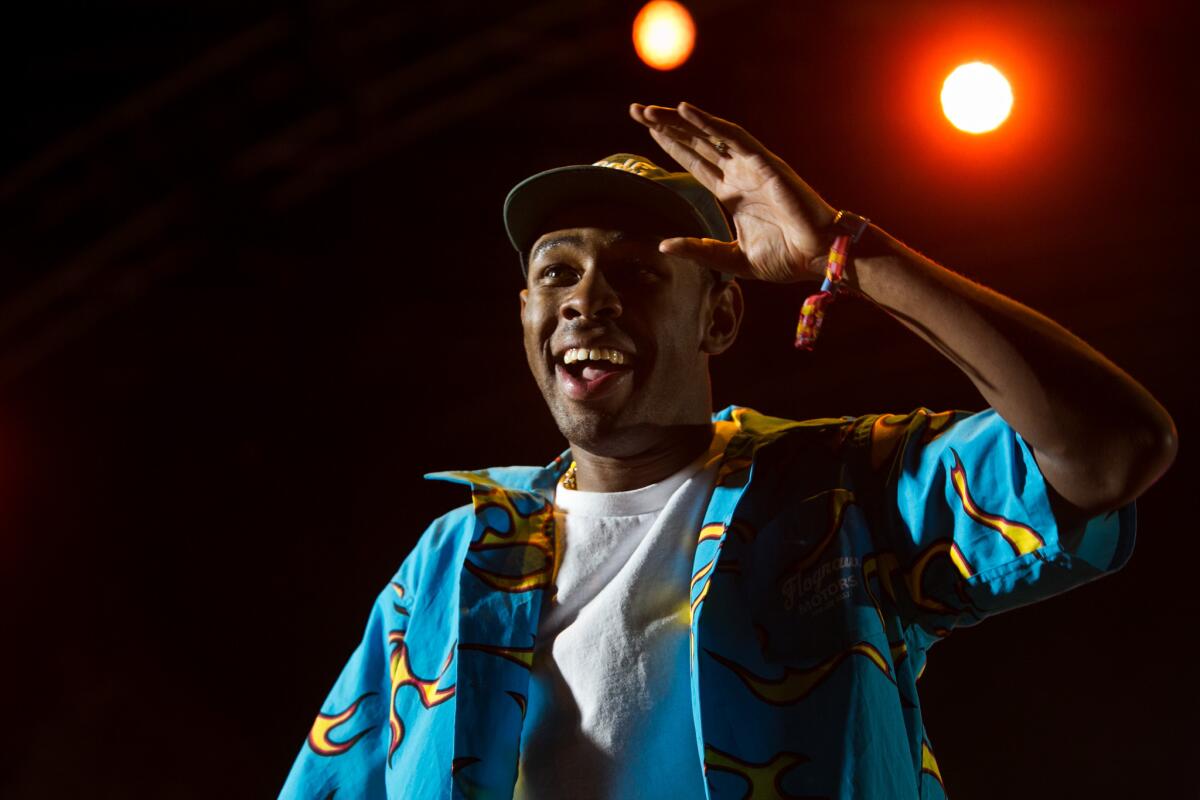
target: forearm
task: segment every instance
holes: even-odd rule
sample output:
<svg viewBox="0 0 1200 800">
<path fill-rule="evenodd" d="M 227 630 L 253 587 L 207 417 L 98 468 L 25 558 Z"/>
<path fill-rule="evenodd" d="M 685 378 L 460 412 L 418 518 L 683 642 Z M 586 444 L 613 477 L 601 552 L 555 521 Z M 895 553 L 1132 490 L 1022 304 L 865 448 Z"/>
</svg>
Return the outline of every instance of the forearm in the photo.
<svg viewBox="0 0 1200 800">
<path fill-rule="evenodd" d="M 1084 342 L 1043 315 L 940 266 L 873 227 L 858 257 L 853 256 L 846 275 L 848 286 L 881 307 L 943 353 L 969 377 L 986 400 L 1030 445 L 1044 476 L 1061 497 L 1082 513 L 1096 513 L 1116 508 L 1138 496 L 1167 469 L 1174 457 L 1176 431 L 1168 413 L 1142 386 Z"/>
</svg>

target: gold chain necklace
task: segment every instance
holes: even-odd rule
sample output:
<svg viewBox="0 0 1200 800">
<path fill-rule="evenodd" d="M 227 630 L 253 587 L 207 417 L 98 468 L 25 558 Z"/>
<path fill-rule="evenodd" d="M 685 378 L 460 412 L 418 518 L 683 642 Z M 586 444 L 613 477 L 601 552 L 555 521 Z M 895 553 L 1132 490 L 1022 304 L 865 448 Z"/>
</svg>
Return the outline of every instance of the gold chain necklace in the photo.
<svg viewBox="0 0 1200 800">
<path fill-rule="evenodd" d="M 566 472 L 564 474 L 561 480 L 561 483 L 563 487 L 569 490 L 576 490 L 576 477 L 577 463 L 572 461 Z"/>
</svg>

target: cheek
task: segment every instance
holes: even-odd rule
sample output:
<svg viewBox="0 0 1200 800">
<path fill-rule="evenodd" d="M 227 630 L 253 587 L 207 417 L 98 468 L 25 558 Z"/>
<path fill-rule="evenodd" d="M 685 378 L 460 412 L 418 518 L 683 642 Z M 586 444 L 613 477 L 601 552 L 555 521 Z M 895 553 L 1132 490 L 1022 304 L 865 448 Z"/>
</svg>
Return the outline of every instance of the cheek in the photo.
<svg viewBox="0 0 1200 800">
<path fill-rule="evenodd" d="M 663 336 L 670 336 L 673 348 L 677 350 L 680 358 L 689 359 L 700 353 L 709 327 L 708 309 L 702 303 L 690 302 L 682 305 L 675 311 L 679 315 L 670 331 L 664 332 Z"/>
<path fill-rule="evenodd" d="M 546 313 L 544 309 L 531 302 L 527 302 L 522 308 L 521 317 L 525 350 L 531 366 L 542 361 L 545 342 L 553 332 L 553 316 Z"/>
<path fill-rule="evenodd" d="M 665 369 L 661 371 L 667 380 L 690 373 L 697 360 L 698 347 L 694 324 L 682 324 L 666 330 L 659 330 L 657 337 L 657 359 Z"/>
<path fill-rule="evenodd" d="M 523 341 L 526 354 L 532 367 L 535 357 L 539 351 L 539 338 L 537 334 L 536 328 L 532 327 L 528 319 L 523 319 Z"/>
</svg>

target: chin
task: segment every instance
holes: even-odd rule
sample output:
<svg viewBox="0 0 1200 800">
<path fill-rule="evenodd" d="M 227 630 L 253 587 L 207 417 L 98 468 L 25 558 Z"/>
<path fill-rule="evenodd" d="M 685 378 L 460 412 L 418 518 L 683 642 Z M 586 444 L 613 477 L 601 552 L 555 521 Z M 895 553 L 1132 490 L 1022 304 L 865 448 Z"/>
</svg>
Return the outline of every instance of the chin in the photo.
<svg viewBox="0 0 1200 800">
<path fill-rule="evenodd" d="M 596 455 L 616 458 L 627 457 L 641 453 L 661 440 L 664 432 L 692 421 L 679 405 L 670 403 L 653 403 L 636 388 L 631 392 L 622 392 L 598 402 L 578 402 L 567 397 L 559 391 L 553 376 L 548 376 L 541 385 L 543 397 L 559 431 L 570 444 Z M 701 418 L 706 423 L 710 414 L 704 411 Z"/>
<path fill-rule="evenodd" d="M 573 447 L 580 448 L 594 455 L 612 458 L 626 458 L 642 453 L 659 442 L 664 431 L 675 426 L 667 422 L 655 422 L 641 417 L 627 407 L 615 410 L 606 410 L 560 405 L 556 407 L 552 404 L 551 411 L 560 432 Z"/>
<path fill-rule="evenodd" d="M 591 452 L 596 452 L 605 442 L 619 436 L 620 426 L 620 413 L 588 408 L 570 407 L 560 401 L 550 403 L 550 409 L 560 433 L 572 444 L 583 447 Z"/>
</svg>

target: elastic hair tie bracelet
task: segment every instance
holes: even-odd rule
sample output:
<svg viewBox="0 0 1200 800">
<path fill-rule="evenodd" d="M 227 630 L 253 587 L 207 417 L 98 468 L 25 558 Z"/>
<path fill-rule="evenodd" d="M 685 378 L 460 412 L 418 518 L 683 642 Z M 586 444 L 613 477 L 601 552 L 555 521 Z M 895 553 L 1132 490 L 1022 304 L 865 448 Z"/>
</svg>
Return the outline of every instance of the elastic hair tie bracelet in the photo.
<svg viewBox="0 0 1200 800">
<path fill-rule="evenodd" d="M 842 287 L 849 246 L 859 242 L 870 224 L 869 219 L 846 211 L 838 211 L 832 224 L 842 232 L 835 236 L 827 260 L 825 278 L 818 292 L 806 298 L 801 307 L 794 344 L 795 348 L 811 351 L 819 333 L 825 314 L 826 307 L 831 304 Z"/>
</svg>

